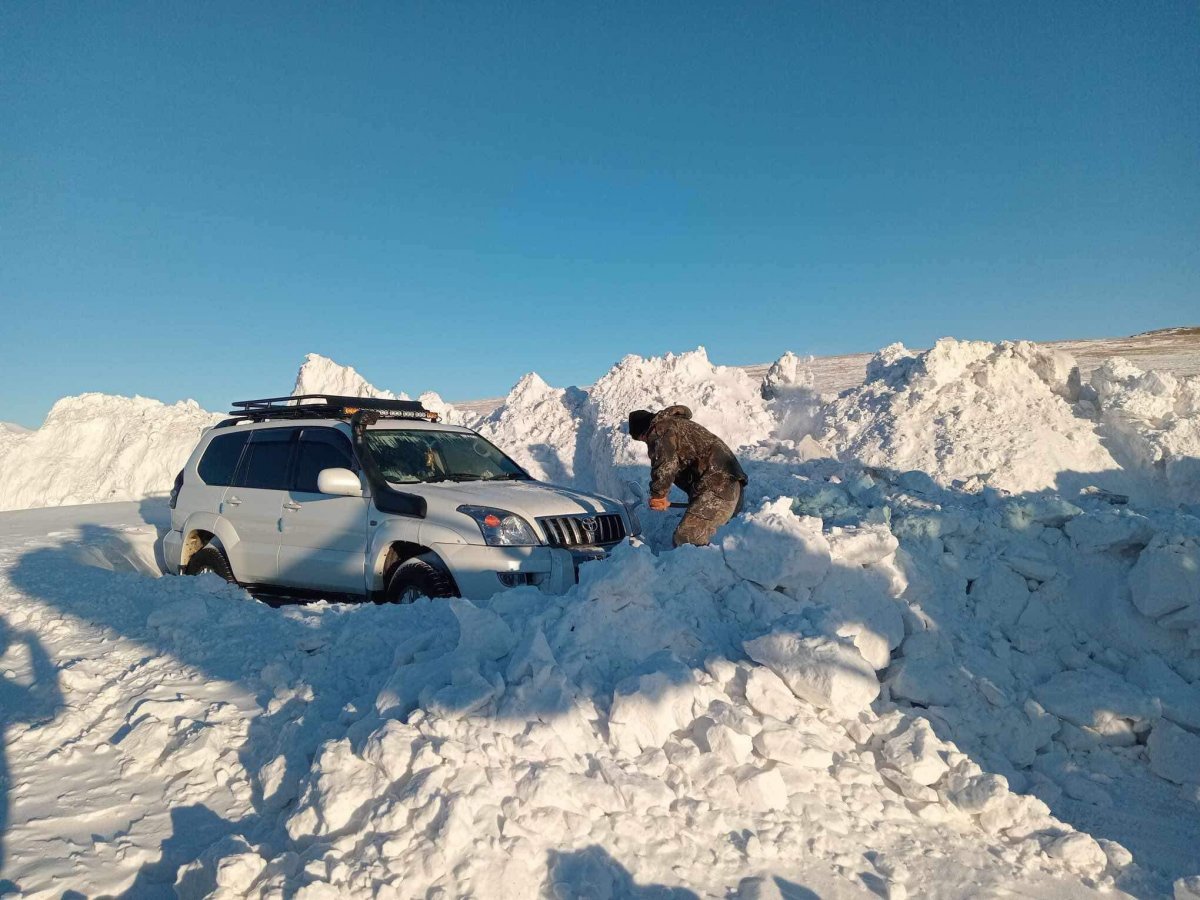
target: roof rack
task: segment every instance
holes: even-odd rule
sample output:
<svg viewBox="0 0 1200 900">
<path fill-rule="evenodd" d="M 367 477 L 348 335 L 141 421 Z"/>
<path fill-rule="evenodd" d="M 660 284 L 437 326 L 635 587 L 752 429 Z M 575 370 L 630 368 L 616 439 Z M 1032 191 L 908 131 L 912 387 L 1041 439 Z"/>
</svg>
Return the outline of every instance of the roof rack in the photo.
<svg viewBox="0 0 1200 900">
<path fill-rule="evenodd" d="M 428 410 L 418 401 L 317 394 L 298 395 L 232 402 L 233 409 L 228 413 L 232 418 L 220 424 L 224 425 L 246 420 L 254 422 L 278 419 L 324 419 L 328 418 L 347 419 L 360 410 L 372 410 L 378 412 L 381 418 L 416 419 L 438 422 L 438 414 Z"/>
</svg>

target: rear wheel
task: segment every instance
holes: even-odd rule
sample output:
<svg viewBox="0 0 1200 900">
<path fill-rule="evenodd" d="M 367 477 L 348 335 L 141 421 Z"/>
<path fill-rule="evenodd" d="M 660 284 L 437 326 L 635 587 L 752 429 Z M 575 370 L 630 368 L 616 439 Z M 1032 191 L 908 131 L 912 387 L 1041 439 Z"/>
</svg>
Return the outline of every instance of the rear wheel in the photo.
<svg viewBox="0 0 1200 900">
<path fill-rule="evenodd" d="M 220 549 L 208 545 L 196 552 L 189 560 L 185 568 L 185 575 L 198 575 L 206 573 L 213 573 L 231 583 L 235 583 L 235 578 L 231 568 L 226 558 Z"/>
<path fill-rule="evenodd" d="M 459 596 L 452 577 L 437 557 L 432 554 L 426 554 L 409 559 L 395 567 L 388 579 L 384 595 L 386 602 L 399 603 L 411 603 L 421 597 L 440 598 L 449 598 Z"/>
</svg>

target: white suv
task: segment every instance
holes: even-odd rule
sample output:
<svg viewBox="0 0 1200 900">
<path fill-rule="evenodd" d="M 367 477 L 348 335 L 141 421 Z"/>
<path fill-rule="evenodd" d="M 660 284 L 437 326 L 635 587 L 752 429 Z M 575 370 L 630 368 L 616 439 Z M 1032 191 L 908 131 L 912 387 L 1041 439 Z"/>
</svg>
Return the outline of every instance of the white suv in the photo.
<svg viewBox="0 0 1200 900">
<path fill-rule="evenodd" d="M 442 424 L 418 402 L 310 395 L 239 402 L 229 418 L 204 434 L 171 492 L 171 528 L 162 541 L 167 568 L 174 574 L 213 572 L 263 593 L 354 597 L 407 602 L 419 596 L 483 599 L 505 588 L 528 584 L 558 594 L 576 582 L 579 563 L 598 558 L 639 529 L 633 511 L 620 502 L 537 481 L 486 439 L 468 428 Z"/>
</svg>

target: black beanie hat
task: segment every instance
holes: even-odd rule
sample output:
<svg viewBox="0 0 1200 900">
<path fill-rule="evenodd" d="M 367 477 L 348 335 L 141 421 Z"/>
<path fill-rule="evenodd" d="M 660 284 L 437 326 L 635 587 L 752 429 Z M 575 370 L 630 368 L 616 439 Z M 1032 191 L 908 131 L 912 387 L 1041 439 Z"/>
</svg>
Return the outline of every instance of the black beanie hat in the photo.
<svg viewBox="0 0 1200 900">
<path fill-rule="evenodd" d="M 628 429 L 630 436 L 636 439 L 640 439 L 648 430 L 655 415 L 652 411 L 638 409 L 631 412 L 628 418 Z"/>
</svg>

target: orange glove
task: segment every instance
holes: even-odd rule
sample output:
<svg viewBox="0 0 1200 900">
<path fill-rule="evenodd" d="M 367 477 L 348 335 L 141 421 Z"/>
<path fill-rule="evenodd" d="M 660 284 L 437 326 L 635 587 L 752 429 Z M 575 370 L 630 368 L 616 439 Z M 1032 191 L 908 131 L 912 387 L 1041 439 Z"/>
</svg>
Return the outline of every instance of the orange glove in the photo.
<svg viewBox="0 0 1200 900">
<path fill-rule="evenodd" d="M 651 497 L 648 504 L 650 509 L 657 511 L 664 511 L 670 508 L 670 503 L 668 498 L 664 497 Z"/>
</svg>

